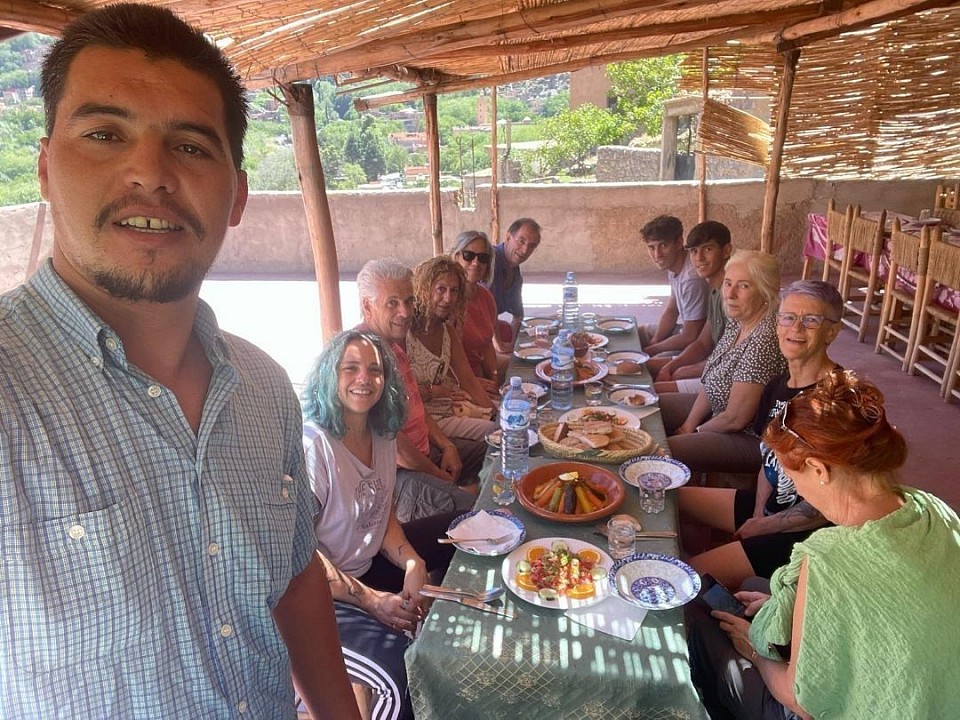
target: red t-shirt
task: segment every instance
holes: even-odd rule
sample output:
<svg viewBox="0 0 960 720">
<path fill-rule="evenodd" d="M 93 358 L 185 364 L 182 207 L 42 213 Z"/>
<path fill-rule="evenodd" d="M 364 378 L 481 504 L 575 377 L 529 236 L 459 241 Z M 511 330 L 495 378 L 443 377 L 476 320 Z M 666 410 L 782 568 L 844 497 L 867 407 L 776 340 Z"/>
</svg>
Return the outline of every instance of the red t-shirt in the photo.
<svg viewBox="0 0 960 720">
<path fill-rule="evenodd" d="M 482 285 L 477 285 L 478 293 L 466 304 L 465 317 L 461 332 L 461 340 L 465 353 L 470 365 L 477 377 L 485 377 L 482 367 L 482 358 L 492 342 L 497 315 L 495 299 L 490 291 Z"/>
</svg>

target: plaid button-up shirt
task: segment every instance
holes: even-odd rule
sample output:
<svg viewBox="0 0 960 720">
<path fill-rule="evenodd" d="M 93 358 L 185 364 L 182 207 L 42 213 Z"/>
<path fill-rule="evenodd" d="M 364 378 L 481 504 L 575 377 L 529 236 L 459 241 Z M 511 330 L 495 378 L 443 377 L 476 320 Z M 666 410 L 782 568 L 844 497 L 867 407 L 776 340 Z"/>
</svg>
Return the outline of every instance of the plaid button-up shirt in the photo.
<svg viewBox="0 0 960 720">
<path fill-rule="evenodd" d="M 294 715 L 288 655 L 270 613 L 292 578 L 306 567 L 316 546 L 311 523 L 316 507 L 304 470 L 300 409 L 285 373 L 256 347 L 219 331 L 211 309 L 201 302 L 194 327 L 213 369 L 198 434 L 193 433 L 172 392 L 127 362 L 120 338 L 68 289 L 47 262 L 26 285 L 0 298 L 0 717 L 139 718 L 286 718 Z"/>
</svg>

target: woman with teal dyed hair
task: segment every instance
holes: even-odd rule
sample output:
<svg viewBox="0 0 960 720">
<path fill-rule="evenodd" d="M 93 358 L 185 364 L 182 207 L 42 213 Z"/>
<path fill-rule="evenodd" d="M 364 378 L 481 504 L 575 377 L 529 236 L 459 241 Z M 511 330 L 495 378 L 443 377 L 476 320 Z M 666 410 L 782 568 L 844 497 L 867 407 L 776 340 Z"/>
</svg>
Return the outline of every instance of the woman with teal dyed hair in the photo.
<svg viewBox="0 0 960 720">
<path fill-rule="evenodd" d="M 390 348 L 377 336 L 350 330 L 334 337 L 314 364 L 304 392 L 304 446 L 308 474 L 321 508 L 314 522 L 319 552 L 324 562 L 334 600 L 345 663 L 353 681 L 373 687 L 377 705 L 374 717 L 411 718 L 402 651 L 428 609 L 426 600 L 418 593 L 432 571 L 444 572 L 453 554 L 452 546 L 438 544 L 454 516 L 442 514 L 401 525 L 396 518 L 394 499 L 396 480 L 396 436 L 406 417 L 405 391 Z"/>
</svg>

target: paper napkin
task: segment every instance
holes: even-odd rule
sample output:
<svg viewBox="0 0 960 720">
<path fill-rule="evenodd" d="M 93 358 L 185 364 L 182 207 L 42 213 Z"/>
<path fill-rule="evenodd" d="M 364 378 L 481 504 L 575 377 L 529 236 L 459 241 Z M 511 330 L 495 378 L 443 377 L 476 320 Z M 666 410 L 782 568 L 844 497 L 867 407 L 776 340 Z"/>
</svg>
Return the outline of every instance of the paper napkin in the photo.
<svg viewBox="0 0 960 720">
<path fill-rule="evenodd" d="M 460 543 L 465 547 L 477 552 L 488 553 L 507 548 L 514 542 L 521 529 L 508 519 L 491 514 L 484 510 L 480 510 L 475 514 L 447 532 L 448 537 L 455 539 L 462 538 L 499 537 L 510 533 L 511 537 L 496 546 L 486 542 Z"/>
</svg>

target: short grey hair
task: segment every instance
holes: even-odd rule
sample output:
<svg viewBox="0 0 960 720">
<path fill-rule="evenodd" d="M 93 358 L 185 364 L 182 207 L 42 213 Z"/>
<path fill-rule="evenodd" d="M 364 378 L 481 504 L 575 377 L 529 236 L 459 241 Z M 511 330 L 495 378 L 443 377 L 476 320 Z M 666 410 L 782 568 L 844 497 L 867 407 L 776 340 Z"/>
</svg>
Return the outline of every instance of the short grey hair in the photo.
<svg viewBox="0 0 960 720">
<path fill-rule="evenodd" d="M 413 272 L 398 259 L 394 257 L 388 257 L 368 261 L 361 269 L 357 276 L 357 285 L 360 299 L 368 298 L 373 299 L 377 297 L 380 289 L 380 283 L 385 280 L 412 280 Z"/>
<path fill-rule="evenodd" d="M 460 233 L 456 239 L 454 245 L 449 254 L 451 258 L 456 260 L 462 253 L 465 248 L 477 239 L 481 239 L 484 243 L 484 252 L 490 253 L 490 260 L 487 265 L 487 272 L 482 281 L 489 284 L 493 280 L 495 260 L 496 256 L 493 250 L 493 247 L 486 233 L 476 230 L 468 230 Z"/>
<path fill-rule="evenodd" d="M 835 322 L 839 322 L 842 316 L 843 308 L 843 300 L 837 288 L 830 283 L 819 280 L 797 280 L 786 287 L 780 293 L 781 301 L 792 295 L 796 295 L 808 297 L 820 303 L 826 308 L 825 317 Z"/>
</svg>

